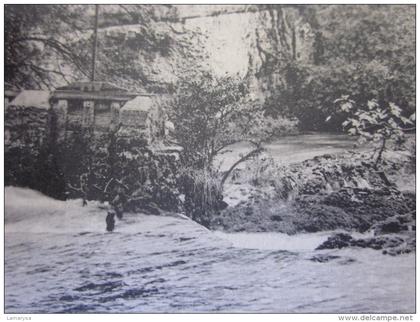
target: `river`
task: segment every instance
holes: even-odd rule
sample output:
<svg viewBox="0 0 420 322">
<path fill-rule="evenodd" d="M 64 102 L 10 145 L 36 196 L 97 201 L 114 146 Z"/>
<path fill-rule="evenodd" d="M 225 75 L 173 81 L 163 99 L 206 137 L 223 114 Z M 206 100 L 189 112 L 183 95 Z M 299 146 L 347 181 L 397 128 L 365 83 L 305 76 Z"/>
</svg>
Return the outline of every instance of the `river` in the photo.
<svg viewBox="0 0 420 322">
<path fill-rule="evenodd" d="M 210 231 L 183 216 L 152 216 L 128 214 L 116 224 L 114 233 L 105 232 L 105 209 L 93 202 L 82 208 L 80 200 L 56 201 L 30 189 L 7 187 L 5 193 L 5 313 L 127 313 L 204 312 L 337 313 L 393 313 L 411 313 L 415 311 L 415 253 L 392 257 L 371 249 L 313 250 L 333 232 L 328 232 L 290 236 L 278 233 L 248 233 L 228 234 Z"/>
</svg>

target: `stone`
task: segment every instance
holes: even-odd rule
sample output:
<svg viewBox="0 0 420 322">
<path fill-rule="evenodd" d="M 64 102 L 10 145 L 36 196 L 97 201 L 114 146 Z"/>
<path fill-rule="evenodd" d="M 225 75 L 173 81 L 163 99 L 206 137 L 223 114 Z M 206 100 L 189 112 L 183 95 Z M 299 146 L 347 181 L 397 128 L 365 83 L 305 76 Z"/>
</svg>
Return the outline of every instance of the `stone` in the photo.
<svg viewBox="0 0 420 322">
<path fill-rule="evenodd" d="M 390 233 L 396 233 L 400 232 L 404 230 L 408 230 L 408 228 L 397 219 L 393 218 L 391 219 L 380 223 L 375 226 L 374 231 L 375 235 L 378 235 Z"/>
<path fill-rule="evenodd" d="M 329 249 L 333 249 L 337 248 L 342 249 L 340 248 L 348 247 L 351 245 L 351 241 L 353 241 L 353 236 L 352 238 L 349 234 L 343 233 L 339 233 L 332 236 L 330 237 L 324 242 L 316 248 L 316 250 Z"/>
<path fill-rule="evenodd" d="M 310 260 L 314 262 L 316 262 L 323 263 L 328 262 L 332 260 L 339 259 L 340 257 L 340 256 L 324 254 L 319 254 L 314 256 L 309 259 Z"/>
</svg>

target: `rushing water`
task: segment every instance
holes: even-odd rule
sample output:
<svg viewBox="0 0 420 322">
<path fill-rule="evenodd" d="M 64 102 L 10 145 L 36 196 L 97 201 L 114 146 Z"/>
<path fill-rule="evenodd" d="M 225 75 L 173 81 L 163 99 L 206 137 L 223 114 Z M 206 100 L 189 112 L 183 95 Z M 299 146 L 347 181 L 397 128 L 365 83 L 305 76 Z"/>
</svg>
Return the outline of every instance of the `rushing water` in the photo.
<svg viewBox="0 0 420 322">
<path fill-rule="evenodd" d="M 248 233 L 228 234 L 212 232 L 184 217 L 147 216 L 136 214 L 126 215 L 122 221 L 118 221 L 114 233 L 105 233 L 105 210 L 95 203 L 83 208 L 80 200 L 62 202 L 51 199 L 31 190 L 10 187 L 6 189 L 5 262 L 5 313 L 104 312 L 274 312 L 278 313 L 299 312 L 347 313 L 352 312 L 387 312 L 410 313 L 415 311 L 415 254 L 392 257 L 370 249 L 351 249 L 324 251 L 314 251 L 332 232 L 289 236 L 277 233 Z M 312 157 L 324 153 L 335 153 L 350 149 L 355 142 L 343 136 L 313 135 L 292 137 L 268 146 L 268 150 L 276 160 L 286 163 Z"/>
<path fill-rule="evenodd" d="M 275 140 L 271 143 L 266 145 L 266 152 L 267 156 L 271 157 L 277 162 L 284 164 L 299 162 L 324 154 L 335 154 L 357 149 L 361 150 L 366 148 L 358 145 L 354 137 L 340 134 L 319 133 L 317 134 L 310 134 L 290 136 Z M 248 153 L 253 147 L 246 143 L 242 142 L 234 145 L 217 158 L 216 162 L 220 163 L 222 170 L 227 170 L 237 160 L 239 155 Z M 245 166 L 243 162 L 238 168 Z"/>
<path fill-rule="evenodd" d="M 6 188 L 5 313 L 46 312 L 284 312 L 413 312 L 415 308 L 415 256 L 411 254 L 394 257 L 383 255 L 378 251 L 363 249 L 352 249 L 328 251 L 313 251 L 315 247 L 328 237 L 328 233 L 288 236 L 273 233 L 261 234 L 232 234 L 214 233 L 183 217 L 164 217 L 137 215 L 128 215 L 118 222 L 114 233 L 105 233 L 105 211 L 93 204 L 82 208 L 79 201 L 62 202 L 53 200 L 27 189 Z"/>
</svg>

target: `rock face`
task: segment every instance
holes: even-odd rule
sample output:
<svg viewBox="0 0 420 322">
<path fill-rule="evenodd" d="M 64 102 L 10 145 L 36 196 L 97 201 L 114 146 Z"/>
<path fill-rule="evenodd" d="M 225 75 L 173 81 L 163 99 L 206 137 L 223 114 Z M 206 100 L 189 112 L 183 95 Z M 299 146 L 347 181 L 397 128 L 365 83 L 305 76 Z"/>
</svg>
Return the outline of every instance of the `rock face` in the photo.
<svg viewBox="0 0 420 322">
<path fill-rule="evenodd" d="M 143 87 L 150 92 L 158 92 L 165 91 L 173 85 L 179 76 L 185 75 L 187 70 L 203 69 L 211 71 L 219 76 L 230 75 L 248 76 L 253 93 L 257 97 L 264 97 L 264 93 L 274 84 L 280 81 L 280 75 L 267 72 L 267 68 L 275 58 L 288 58 L 303 63 L 311 63 L 313 58 L 314 35 L 310 26 L 301 13 L 298 6 L 249 6 L 245 5 L 227 6 L 219 6 L 175 6 L 176 18 L 172 17 L 172 13 L 163 12 L 157 17 L 153 29 L 159 39 L 173 39 L 168 45 L 167 50 L 152 50 L 139 46 L 135 63 L 141 70 Z M 99 35 L 105 42 L 109 39 L 124 38 L 126 43 L 131 39 L 134 44 L 141 39 L 143 31 L 140 25 L 122 25 L 99 29 Z"/>
<path fill-rule="evenodd" d="M 235 12 L 228 12 L 207 16 L 201 16 L 183 20 L 183 29 L 199 33 L 205 38 L 202 42 L 207 59 L 203 62 L 218 75 L 228 74 L 233 75 L 238 74 L 242 76 L 248 75 L 252 77 L 254 87 L 261 95 L 267 88 L 279 76 L 266 73 L 265 69 L 273 56 L 287 57 L 303 63 L 311 62 L 313 58 L 313 36 L 310 26 L 299 13 L 297 8 L 285 8 L 276 6 L 264 10 Z"/>
<path fill-rule="evenodd" d="M 392 255 L 410 252 L 415 249 L 416 214 L 415 209 L 415 192 L 400 191 L 392 179 L 402 174 L 408 160 L 400 156 L 395 162 L 389 155 L 384 162 L 384 170 L 389 176 L 391 185 L 385 182 L 374 168 L 371 160 L 362 153 L 351 153 L 338 156 L 328 155 L 320 156 L 284 167 L 274 168 L 261 167 L 266 173 L 259 172 L 259 178 L 255 183 L 249 184 L 249 171 L 240 170 L 230 184 L 242 193 L 234 198 L 239 201 L 229 204 L 230 206 L 220 212 L 210 224 L 213 229 L 229 232 L 245 231 L 250 232 L 259 232 L 268 231 L 295 234 L 301 232 L 313 232 L 337 230 L 356 231 L 361 233 L 372 232 L 374 237 L 367 239 L 354 239 L 350 234 L 339 234 L 332 237 L 319 248 L 328 249 L 348 247 L 359 247 L 376 249 Z M 410 173 L 410 178 L 414 181 L 414 174 Z"/>
</svg>

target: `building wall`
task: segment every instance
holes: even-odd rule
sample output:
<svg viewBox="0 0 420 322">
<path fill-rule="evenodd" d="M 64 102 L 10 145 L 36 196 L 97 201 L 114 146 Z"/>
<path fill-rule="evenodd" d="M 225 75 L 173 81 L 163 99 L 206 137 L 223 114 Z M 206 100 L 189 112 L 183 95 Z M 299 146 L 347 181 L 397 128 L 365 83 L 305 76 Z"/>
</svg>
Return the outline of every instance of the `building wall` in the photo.
<svg viewBox="0 0 420 322">
<path fill-rule="evenodd" d="M 50 114 L 49 110 L 41 109 L 33 107 L 9 105 L 5 112 L 5 146 L 6 150 L 13 147 L 38 147 L 48 139 L 50 123 Z"/>
<path fill-rule="evenodd" d="M 163 111 L 158 103 L 150 99 L 146 99 L 149 105 L 143 104 L 141 98 L 138 104 L 131 108 L 124 108 L 124 103 L 107 101 L 58 100 L 53 103 L 53 110 L 57 119 L 57 127 L 59 135 L 59 140 L 63 141 L 75 131 L 79 131 L 84 128 L 89 128 L 93 129 L 95 133 L 100 134 L 119 129 L 119 135 L 123 137 L 138 136 L 142 136 L 150 143 L 162 138 L 164 133 L 164 120 Z"/>
</svg>

